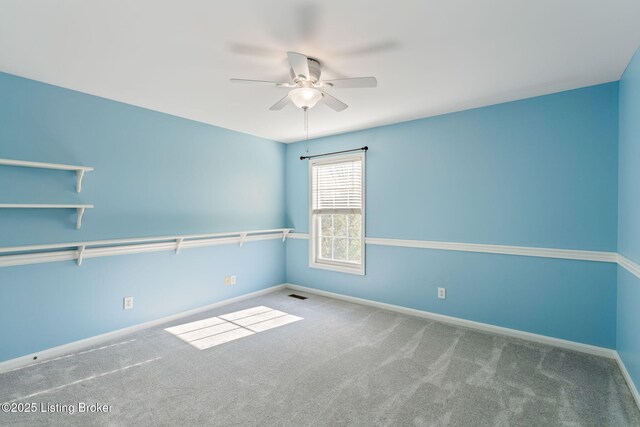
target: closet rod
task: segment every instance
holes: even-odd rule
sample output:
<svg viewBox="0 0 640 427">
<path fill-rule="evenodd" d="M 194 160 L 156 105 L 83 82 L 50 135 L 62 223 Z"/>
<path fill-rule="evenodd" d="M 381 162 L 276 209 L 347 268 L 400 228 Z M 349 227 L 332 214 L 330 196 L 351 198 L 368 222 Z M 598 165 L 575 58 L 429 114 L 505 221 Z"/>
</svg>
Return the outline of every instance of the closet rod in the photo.
<svg viewBox="0 0 640 427">
<path fill-rule="evenodd" d="M 331 155 L 351 152 L 358 151 L 365 151 L 365 153 L 368 149 L 368 146 L 364 146 L 359 148 L 347 150 L 332 152 L 322 154 L 307 156 L 300 156 L 300 160 L 310 159 L 313 158 Z"/>
</svg>

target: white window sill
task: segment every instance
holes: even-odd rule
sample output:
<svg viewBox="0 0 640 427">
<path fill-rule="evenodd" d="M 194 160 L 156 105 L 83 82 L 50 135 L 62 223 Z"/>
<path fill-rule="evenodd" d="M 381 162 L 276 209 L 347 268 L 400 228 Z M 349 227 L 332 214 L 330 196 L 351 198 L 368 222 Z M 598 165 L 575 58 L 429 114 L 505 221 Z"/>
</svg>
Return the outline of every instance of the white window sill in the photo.
<svg viewBox="0 0 640 427">
<path fill-rule="evenodd" d="M 309 265 L 310 268 L 322 269 L 331 271 L 357 275 L 365 275 L 365 271 L 364 264 L 352 267 L 345 266 L 311 261 Z"/>
</svg>

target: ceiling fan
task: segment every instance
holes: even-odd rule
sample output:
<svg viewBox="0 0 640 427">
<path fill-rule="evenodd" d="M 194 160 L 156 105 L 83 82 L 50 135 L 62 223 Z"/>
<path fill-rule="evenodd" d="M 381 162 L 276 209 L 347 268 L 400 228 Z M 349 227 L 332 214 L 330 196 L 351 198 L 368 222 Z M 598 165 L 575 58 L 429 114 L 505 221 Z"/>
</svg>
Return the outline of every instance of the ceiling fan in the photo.
<svg viewBox="0 0 640 427">
<path fill-rule="evenodd" d="M 282 109 L 290 102 L 300 109 L 307 110 L 315 106 L 319 101 L 338 112 L 345 110 L 349 106 L 325 91 L 325 89 L 331 88 L 368 88 L 377 86 L 377 81 L 375 77 L 363 77 L 326 80 L 321 80 L 321 64 L 318 60 L 297 52 L 287 52 L 290 68 L 291 81 L 282 83 L 269 81 L 241 79 L 231 79 L 231 82 L 240 83 L 258 84 L 291 89 L 289 93 L 269 108 L 273 111 Z"/>
</svg>

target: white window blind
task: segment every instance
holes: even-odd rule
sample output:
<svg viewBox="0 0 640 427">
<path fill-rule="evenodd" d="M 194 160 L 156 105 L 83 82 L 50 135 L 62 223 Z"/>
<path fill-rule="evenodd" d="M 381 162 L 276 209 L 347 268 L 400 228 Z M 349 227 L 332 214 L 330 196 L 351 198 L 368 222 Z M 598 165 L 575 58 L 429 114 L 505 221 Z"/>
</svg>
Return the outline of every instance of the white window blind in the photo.
<svg viewBox="0 0 640 427">
<path fill-rule="evenodd" d="M 324 163 L 313 165 L 312 172 L 312 206 L 313 214 L 326 214 L 330 213 L 339 214 L 355 214 L 362 213 L 362 159 L 353 159 L 346 161 L 342 161 L 334 163 Z"/>
</svg>

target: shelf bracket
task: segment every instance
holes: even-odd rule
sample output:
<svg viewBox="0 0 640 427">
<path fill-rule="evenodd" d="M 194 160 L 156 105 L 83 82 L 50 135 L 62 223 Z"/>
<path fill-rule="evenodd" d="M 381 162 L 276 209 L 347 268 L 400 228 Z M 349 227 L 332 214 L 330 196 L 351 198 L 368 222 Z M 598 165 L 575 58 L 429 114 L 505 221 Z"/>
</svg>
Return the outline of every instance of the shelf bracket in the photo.
<svg viewBox="0 0 640 427">
<path fill-rule="evenodd" d="M 242 247 L 247 236 L 247 233 L 241 233 L 240 235 L 240 239 L 239 246 Z"/>
<path fill-rule="evenodd" d="M 77 265 L 79 266 L 81 265 L 83 260 L 83 256 L 86 246 L 84 245 L 80 246 L 79 245 L 77 252 L 78 253 L 77 260 Z"/>
<path fill-rule="evenodd" d="M 78 229 L 79 230 L 81 228 L 82 218 L 84 214 L 85 208 L 83 207 L 79 208 L 77 208 L 77 216 L 76 229 Z"/>
<path fill-rule="evenodd" d="M 175 253 L 178 254 L 181 248 L 181 246 L 183 242 L 184 238 L 179 238 L 177 239 L 176 240 L 176 244 Z"/>
<path fill-rule="evenodd" d="M 84 174 L 85 171 L 82 169 L 80 169 L 76 171 L 77 179 L 76 191 L 79 193 L 81 192 L 82 185 L 82 181 Z"/>
<path fill-rule="evenodd" d="M 288 234 L 290 233 L 290 230 L 284 230 L 283 232 L 283 236 L 282 240 L 284 243 L 286 239 Z"/>
</svg>

